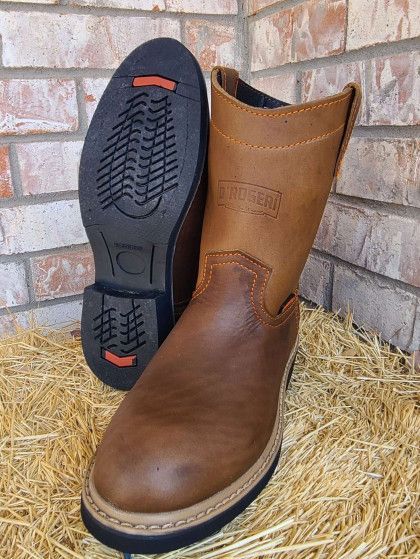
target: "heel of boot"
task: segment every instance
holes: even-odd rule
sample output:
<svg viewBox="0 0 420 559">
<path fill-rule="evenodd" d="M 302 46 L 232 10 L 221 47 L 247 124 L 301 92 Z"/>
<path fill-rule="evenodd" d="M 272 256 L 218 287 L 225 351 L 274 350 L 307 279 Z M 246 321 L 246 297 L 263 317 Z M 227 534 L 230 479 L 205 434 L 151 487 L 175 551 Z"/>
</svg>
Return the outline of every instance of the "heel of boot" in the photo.
<svg viewBox="0 0 420 559">
<path fill-rule="evenodd" d="M 161 343 L 169 332 L 173 325 L 173 314 L 170 298 L 165 292 L 143 292 L 139 294 L 125 292 L 111 291 L 100 285 L 95 284 L 86 288 L 84 294 L 81 330 L 83 351 L 87 362 L 94 374 L 105 383 L 120 390 L 128 390 L 133 386 Z"/>
</svg>

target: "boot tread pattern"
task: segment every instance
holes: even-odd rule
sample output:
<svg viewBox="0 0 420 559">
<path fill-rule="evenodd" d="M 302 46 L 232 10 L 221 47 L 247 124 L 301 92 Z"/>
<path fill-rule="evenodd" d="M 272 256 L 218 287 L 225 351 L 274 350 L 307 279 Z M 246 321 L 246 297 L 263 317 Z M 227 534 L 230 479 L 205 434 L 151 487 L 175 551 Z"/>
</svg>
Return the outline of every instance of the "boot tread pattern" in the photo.
<svg viewBox="0 0 420 559">
<path fill-rule="evenodd" d="M 112 128 L 106 143 L 97 173 L 97 191 L 100 204 L 103 210 L 113 205 L 127 215 L 127 206 L 119 206 L 126 199 L 126 204 L 142 208 L 151 202 L 155 201 L 152 211 L 156 209 L 164 192 L 178 187 L 178 157 L 170 97 L 157 91 L 153 94 L 143 91 L 127 100 L 128 108 L 118 114 L 118 122 Z M 135 217 L 135 208 L 128 213 Z"/>
<path fill-rule="evenodd" d="M 120 352 L 124 354 L 128 354 L 136 350 L 144 345 L 147 342 L 141 338 L 145 335 L 143 315 L 140 304 L 136 304 L 134 299 L 130 299 L 131 309 L 124 313 L 119 311 L 114 307 L 106 307 L 104 294 L 102 296 L 102 303 L 101 312 L 93 318 L 93 330 L 95 340 L 98 340 L 102 348 L 109 350 L 118 347 Z"/>
</svg>

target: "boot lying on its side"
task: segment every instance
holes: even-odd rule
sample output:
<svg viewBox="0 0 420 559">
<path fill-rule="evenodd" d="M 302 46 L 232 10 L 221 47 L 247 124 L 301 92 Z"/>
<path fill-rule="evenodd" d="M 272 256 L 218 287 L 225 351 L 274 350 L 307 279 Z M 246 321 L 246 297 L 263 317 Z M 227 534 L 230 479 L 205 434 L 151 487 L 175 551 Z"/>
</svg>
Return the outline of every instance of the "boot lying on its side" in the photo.
<svg viewBox="0 0 420 559">
<path fill-rule="evenodd" d="M 350 83 L 341 93 L 325 99 L 291 107 L 254 89 L 239 79 L 236 71 L 217 67 L 212 74 L 212 117 L 209 148 L 209 188 L 202 235 L 198 283 L 193 300 L 116 413 L 102 441 L 84 487 L 82 511 L 86 525 L 96 537 L 108 545 L 127 552 L 156 553 L 188 545 L 216 531 L 240 513 L 255 498 L 269 480 L 278 462 L 282 438 L 284 395 L 297 349 L 299 316 L 296 288 L 323 213 L 330 188 L 348 143 L 360 102 L 359 86 Z"/>
</svg>

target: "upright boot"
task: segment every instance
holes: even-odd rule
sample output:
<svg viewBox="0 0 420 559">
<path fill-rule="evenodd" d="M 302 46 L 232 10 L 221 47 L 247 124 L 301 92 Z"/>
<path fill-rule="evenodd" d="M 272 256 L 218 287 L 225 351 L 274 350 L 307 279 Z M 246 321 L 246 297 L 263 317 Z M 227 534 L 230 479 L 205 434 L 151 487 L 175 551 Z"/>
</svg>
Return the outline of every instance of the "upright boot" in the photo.
<svg viewBox="0 0 420 559">
<path fill-rule="evenodd" d="M 197 264 L 205 196 L 206 181 L 200 180 L 206 157 L 208 133 L 208 109 L 206 89 L 201 70 L 193 55 L 179 42 L 173 39 L 164 38 L 149 41 L 133 51 L 115 72 L 100 101 L 89 128 L 81 157 L 79 188 L 82 217 L 93 251 L 95 262 L 95 284 L 85 289 L 82 319 L 82 339 L 84 354 L 91 369 L 103 382 L 120 389 L 131 388 L 174 324 L 174 320 L 190 299 L 197 277 Z"/>
<path fill-rule="evenodd" d="M 217 67 L 212 73 L 212 117 L 209 151 L 209 187 L 201 245 L 199 281 L 193 300 L 113 418 L 86 478 L 82 501 L 82 514 L 87 527 L 96 537 L 108 545 L 127 552 L 156 553 L 190 544 L 216 531 L 242 511 L 253 500 L 269 480 L 277 464 L 282 441 L 284 396 L 298 346 L 299 307 L 296 290 L 299 278 L 315 236 L 333 179 L 342 160 L 360 104 L 359 86 L 350 83 L 343 92 L 326 99 L 291 107 L 255 90 L 238 78 L 237 72 Z"/>
</svg>

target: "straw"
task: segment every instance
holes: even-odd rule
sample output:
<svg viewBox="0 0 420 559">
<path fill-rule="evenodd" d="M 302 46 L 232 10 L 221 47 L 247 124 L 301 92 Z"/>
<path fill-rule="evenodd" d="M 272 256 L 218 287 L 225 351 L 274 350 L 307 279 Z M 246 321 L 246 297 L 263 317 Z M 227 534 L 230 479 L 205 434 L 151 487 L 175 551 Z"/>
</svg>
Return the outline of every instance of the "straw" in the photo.
<svg viewBox="0 0 420 559">
<path fill-rule="evenodd" d="M 415 371 L 412 359 L 366 332 L 354 329 L 350 315 L 343 320 L 322 310 L 302 307 L 301 339 L 300 348 L 287 398 L 286 423 L 281 460 L 274 476 L 264 491 L 247 510 L 219 533 L 190 547 L 158 556 L 163 559 L 357 559 L 420 557 L 419 522 L 420 469 L 419 458 L 420 415 L 417 408 L 420 376 Z M 81 484 L 90 459 L 123 394 L 106 387 L 89 371 L 82 354 L 80 340 L 62 332 L 35 328 L 19 331 L 0 343 L 0 557 L 6 559 L 100 559 L 123 557 L 100 544 L 84 528 L 79 515 Z"/>
</svg>

